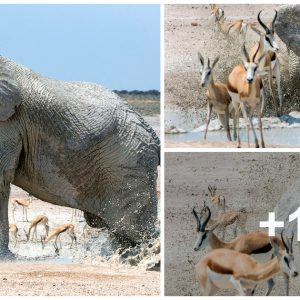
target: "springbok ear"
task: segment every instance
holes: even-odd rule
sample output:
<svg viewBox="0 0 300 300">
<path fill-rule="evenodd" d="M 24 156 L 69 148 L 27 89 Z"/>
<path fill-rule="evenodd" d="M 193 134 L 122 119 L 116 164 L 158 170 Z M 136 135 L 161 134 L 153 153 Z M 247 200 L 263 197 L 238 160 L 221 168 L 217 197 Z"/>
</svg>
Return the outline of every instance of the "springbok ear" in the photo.
<svg viewBox="0 0 300 300">
<path fill-rule="evenodd" d="M 0 75 L 0 121 L 5 121 L 11 117 L 16 112 L 16 108 L 21 104 L 21 96 L 17 82 L 9 75 L 9 71 L 4 70 L 1 70 Z"/>
<path fill-rule="evenodd" d="M 256 33 L 261 36 L 263 34 L 259 29 L 254 26 L 256 25 L 250 25 L 250 28 Z"/>
<path fill-rule="evenodd" d="M 242 50 L 243 61 L 244 63 L 245 64 L 249 62 L 250 62 L 249 54 L 248 53 L 245 46 L 245 43 L 243 43 Z"/>
<path fill-rule="evenodd" d="M 198 58 L 200 62 L 200 73 L 202 73 L 204 66 L 204 59 L 202 55 L 201 56 L 200 52 L 198 52 Z"/>
<path fill-rule="evenodd" d="M 275 237 L 270 237 L 270 243 L 272 247 L 274 252 L 273 251 L 274 255 L 277 255 L 279 252 L 279 247 L 280 247 L 278 239 Z"/>
<path fill-rule="evenodd" d="M 211 69 L 213 69 L 219 60 L 219 56 L 217 56 L 213 62 L 212 65 Z"/>
</svg>

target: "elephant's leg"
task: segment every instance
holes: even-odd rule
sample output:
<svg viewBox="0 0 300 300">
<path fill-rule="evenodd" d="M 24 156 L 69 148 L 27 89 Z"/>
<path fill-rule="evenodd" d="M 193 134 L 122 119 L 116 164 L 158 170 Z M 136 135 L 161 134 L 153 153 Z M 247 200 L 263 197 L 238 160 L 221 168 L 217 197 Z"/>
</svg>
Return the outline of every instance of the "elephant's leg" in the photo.
<svg viewBox="0 0 300 300">
<path fill-rule="evenodd" d="M 1 256 L 5 256 L 10 253 L 9 252 L 8 246 L 9 242 L 9 232 L 8 211 L 8 202 L 10 189 L 8 184 L 8 186 L 2 188 L 0 195 L 0 254 Z"/>
</svg>

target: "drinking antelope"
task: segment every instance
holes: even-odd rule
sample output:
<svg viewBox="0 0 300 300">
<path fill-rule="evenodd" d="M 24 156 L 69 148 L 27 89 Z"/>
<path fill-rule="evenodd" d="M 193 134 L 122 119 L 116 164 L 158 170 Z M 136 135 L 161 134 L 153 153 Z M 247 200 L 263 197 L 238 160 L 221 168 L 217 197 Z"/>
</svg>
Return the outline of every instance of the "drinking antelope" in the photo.
<svg viewBox="0 0 300 300">
<path fill-rule="evenodd" d="M 227 22 L 224 16 L 224 10 L 218 7 L 214 4 L 211 4 L 210 7 L 211 7 L 210 16 L 213 17 L 216 26 L 220 32 L 221 32 L 227 37 L 234 39 L 238 38 L 240 42 L 244 42 L 245 40 L 247 31 L 248 23 L 241 19 L 239 20 Z"/>
<path fill-rule="evenodd" d="M 26 217 L 26 221 L 28 222 L 27 210 L 30 205 L 32 202 L 32 197 L 29 193 L 28 195 L 28 199 L 19 198 L 15 199 L 12 200 L 12 208 L 13 218 L 15 221 L 15 211 L 18 206 L 21 206 L 23 210 L 23 221 L 25 221 L 24 218 L 25 215 Z"/>
<path fill-rule="evenodd" d="M 216 249 L 223 248 L 229 249 L 254 256 L 255 259 L 262 260 L 264 261 L 270 259 L 273 252 L 272 245 L 271 247 L 269 236 L 265 233 L 257 231 L 255 232 L 245 233 L 240 235 L 231 241 L 227 242 L 218 238 L 214 233 L 214 230 L 220 225 L 217 223 L 213 224 L 209 229 L 207 225 L 198 218 L 197 214 L 195 214 L 195 218 L 198 219 L 197 222 L 199 225 L 197 228 L 198 235 L 199 234 L 194 246 L 194 251 L 198 251 L 202 248 L 204 249 L 209 245 L 212 249 Z M 266 295 L 267 296 L 270 294 L 274 286 L 274 282 L 272 278 L 267 281 L 268 285 L 268 289 Z M 281 249 L 285 249 L 281 239 L 275 237 Z M 286 294 L 289 295 L 288 284 Z"/>
<path fill-rule="evenodd" d="M 259 40 L 250 51 L 250 57 L 252 61 L 258 60 L 258 58 L 262 57 L 259 63 L 258 67 L 260 75 L 268 76 L 269 87 L 274 104 L 276 111 L 277 115 L 279 115 L 277 102 L 275 96 L 273 81 L 273 74 L 275 75 L 278 94 L 280 105 L 280 115 L 282 112 L 282 95 L 281 91 L 280 70 L 280 65 L 277 54 L 279 50 L 278 44 L 276 43 L 274 35 L 274 27 L 277 16 L 277 12 L 275 9 L 275 14 L 272 21 L 270 28 L 263 23 L 260 17 L 261 11 L 258 14 L 257 18 L 259 23 L 263 28 L 264 32 L 261 31 L 255 27 L 251 26 L 252 30 L 261 36 Z M 262 55 L 265 53 L 263 57 Z"/>
<path fill-rule="evenodd" d="M 235 226 L 233 230 L 234 235 L 237 236 L 237 228 L 240 227 L 242 231 L 245 231 L 245 226 L 247 218 L 247 214 L 244 210 L 238 211 L 234 211 L 230 212 L 220 213 L 215 219 L 211 218 L 211 211 L 208 206 L 205 205 L 201 211 L 200 214 L 200 218 L 198 215 L 194 207 L 192 211 L 197 223 L 197 230 L 202 226 L 206 227 L 206 225 L 213 226 L 218 223 L 218 229 L 219 227 L 222 231 L 222 237 L 224 240 L 227 226 L 229 226 L 233 224 L 235 224 Z M 205 218 L 202 224 L 201 222 L 202 218 Z"/>
<path fill-rule="evenodd" d="M 281 249 L 280 244 L 276 237 L 270 237 L 270 243 L 273 249 L 274 258 L 267 262 L 261 263 L 256 262 L 254 258 L 247 254 L 241 253 L 237 251 L 228 249 L 216 249 L 201 257 L 195 268 L 202 295 L 214 295 L 218 289 L 234 289 L 238 291 L 239 295 L 251 295 L 257 284 L 267 281 L 275 276 L 278 272 L 282 271 L 286 274 L 286 278 L 290 277 L 296 277 L 298 274 L 294 261 L 292 246 L 288 247 L 283 238 L 282 232 L 281 237 L 285 249 Z"/>
<path fill-rule="evenodd" d="M 54 245 L 55 249 L 58 248 L 57 244 L 57 240 L 59 240 L 60 245 L 60 249 L 62 249 L 62 247 L 60 239 L 60 234 L 63 234 L 61 233 L 66 232 L 70 237 L 72 241 L 70 247 L 71 248 L 74 240 L 76 244 L 77 239 L 75 234 L 74 231 L 74 225 L 69 223 L 67 224 L 60 225 L 51 230 L 47 238 L 45 237 L 41 237 L 42 248 L 44 249 L 46 243 L 47 243 L 54 238 L 55 238 Z"/>
<path fill-rule="evenodd" d="M 255 145 L 258 149 L 259 145 L 252 119 L 254 111 L 256 110 L 258 117 L 261 142 L 261 148 L 265 147 L 263 136 L 262 123 L 261 117 L 263 104 L 265 100 L 263 85 L 261 78 L 257 73 L 257 69 L 265 54 L 263 54 L 259 57 L 257 56 L 260 46 L 257 49 L 255 55 L 250 59 L 244 43 L 242 48 L 243 60 L 243 64 L 240 64 L 234 67 L 233 71 L 229 74 L 227 85 L 228 91 L 232 99 L 232 102 L 235 109 L 235 116 L 237 123 L 238 143 L 237 147 L 241 147 L 239 121 L 240 112 L 241 110 L 247 126 L 247 135 L 248 147 L 250 147 L 249 132 L 249 121 L 255 140 Z"/>
<path fill-rule="evenodd" d="M 14 247 L 16 246 L 17 242 L 18 226 L 17 228 L 16 224 L 9 224 L 9 234 L 14 237 L 14 241 L 15 241 Z"/>
<path fill-rule="evenodd" d="M 44 228 L 46 233 L 46 237 L 47 237 L 49 232 L 48 217 L 44 215 L 38 215 L 32 219 L 30 226 L 29 224 L 28 234 L 25 229 L 24 231 L 25 231 L 26 238 L 27 236 L 27 241 L 29 241 L 30 237 L 31 230 L 33 229 L 33 233 L 32 240 L 33 241 L 35 235 L 36 241 L 37 239 L 37 227 L 38 225 L 42 225 Z"/>
<path fill-rule="evenodd" d="M 198 56 L 200 63 L 201 87 L 207 87 L 206 95 L 207 97 L 207 111 L 206 126 L 204 138 L 205 140 L 207 135 L 208 126 L 210 122 L 211 115 L 211 111 L 215 112 L 218 116 L 219 120 L 226 131 L 228 140 L 231 141 L 231 138 L 229 124 L 229 117 L 231 113 L 234 119 L 234 112 L 230 96 L 228 93 L 226 85 L 222 83 L 217 82 L 215 83 L 213 78 L 212 71 L 219 59 L 219 55 L 210 66 L 210 61 L 208 57 L 206 67 L 205 65 L 203 56 L 198 52 Z M 236 137 L 235 125 L 234 127 L 234 137 Z"/>
</svg>

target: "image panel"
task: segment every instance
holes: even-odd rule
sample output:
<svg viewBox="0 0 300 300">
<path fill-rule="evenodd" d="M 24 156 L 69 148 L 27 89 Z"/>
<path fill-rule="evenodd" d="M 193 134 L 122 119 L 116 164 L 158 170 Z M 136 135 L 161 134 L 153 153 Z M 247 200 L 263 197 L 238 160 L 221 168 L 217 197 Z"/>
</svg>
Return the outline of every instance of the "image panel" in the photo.
<svg viewBox="0 0 300 300">
<path fill-rule="evenodd" d="M 160 74 L 160 5 L 83 5 L 0 5 L 1 16 L 1 47 L 0 66 L 0 269 L 1 278 L 0 296 L 103 296 L 160 295 Z"/>
<path fill-rule="evenodd" d="M 274 4 L 270 5 L 252 4 L 194 4 L 174 5 L 170 4 L 165 6 L 165 146 L 169 148 L 192 147 L 230 147 L 300 147 L 300 141 L 300 95 L 299 91 L 300 77 L 300 49 L 297 37 L 300 33 L 300 5 L 292 5 Z"/>
<path fill-rule="evenodd" d="M 166 153 L 165 158 L 165 281 L 165 296 L 201 296 L 214 295 L 221 296 L 246 295 L 256 295 L 260 296 L 269 294 L 273 296 L 300 295 L 298 271 L 300 267 L 298 232 L 297 232 L 300 201 L 299 197 L 300 187 L 300 153 Z"/>
</svg>

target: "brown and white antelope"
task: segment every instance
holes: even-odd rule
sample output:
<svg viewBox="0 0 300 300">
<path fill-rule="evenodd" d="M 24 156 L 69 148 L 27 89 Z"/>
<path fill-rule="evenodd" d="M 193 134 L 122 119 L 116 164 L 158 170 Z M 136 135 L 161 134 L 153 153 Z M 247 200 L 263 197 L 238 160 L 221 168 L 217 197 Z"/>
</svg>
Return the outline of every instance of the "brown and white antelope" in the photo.
<svg viewBox="0 0 300 300">
<path fill-rule="evenodd" d="M 39 225 L 43 226 L 45 230 L 46 236 L 47 237 L 49 232 L 48 217 L 44 215 L 38 215 L 32 219 L 31 223 L 29 226 L 28 232 L 27 233 L 24 229 L 27 240 L 28 242 L 30 238 L 31 231 L 33 228 L 33 230 L 32 241 L 34 238 L 35 237 L 37 241 L 37 226 Z"/>
<path fill-rule="evenodd" d="M 252 30 L 257 33 L 260 37 L 259 41 L 253 46 L 249 53 L 250 57 L 253 61 L 258 60 L 258 58 L 262 57 L 259 63 L 258 70 L 259 68 L 259 74 L 263 76 L 268 76 L 269 87 L 274 104 L 276 111 L 277 115 L 282 114 L 282 104 L 283 102 L 281 90 L 280 71 L 280 65 L 277 53 L 279 52 L 279 47 L 275 40 L 274 32 L 275 33 L 274 27 L 277 16 L 277 12 L 275 9 L 275 14 L 272 21 L 270 28 L 261 21 L 260 15 L 262 11 L 259 12 L 257 17 L 259 24 L 264 28 L 264 33 L 251 25 Z M 273 73 L 275 76 L 278 94 L 280 105 L 280 112 L 279 114 L 277 102 L 275 96 L 273 81 Z M 263 56 L 261 55 L 266 54 Z"/>
<path fill-rule="evenodd" d="M 211 227 L 215 225 L 216 224 L 218 224 L 218 228 L 222 230 L 222 237 L 224 240 L 227 227 L 234 224 L 235 225 L 233 229 L 234 236 L 237 236 L 237 228 L 239 227 L 242 232 L 244 232 L 247 219 L 247 214 L 244 209 L 243 209 L 239 211 L 233 211 L 229 212 L 221 213 L 214 218 L 211 217 L 211 211 L 208 206 L 204 203 L 204 206 L 201 211 L 199 215 L 199 217 L 194 207 L 192 211 L 197 223 L 197 230 L 202 226 L 206 227 L 207 225 Z M 200 220 L 204 219 L 204 221 L 203 222 Z"/>
<path fill-rule="evenodd" d="M 195 268 L 202 295 L 214 295 L 218 289 L 234 289 L 238 291 L 239 295 L 251 295 L 257 284 L 270 280 L 278 273 L 281 271 L 286 274 L 286 278 L 291 277 L 296 277 L 298 274 L 294 261 L 292 246 L 288 247 L 281 235 L 285 249 L 281 249 L 281 245 L 276 237 L 270 237 L 270 243 L 273 249 L 274 258 L 267 262 L 259 263 L 249 255 L 234 250 L 221 248 L 222 249 L 216 249 L 201 257 Z"/>
<path fill-rule="evenodd" d="M 245 41 L 247 31 L 248 23 L 241 19 L 240 20 L 230 21 L 226 21 L 225 17 L 224 16 L 224 10 L 216 6 L 216 4 L 211 4 L 210 6 L 211 10 L 210 11 L 210 15 L 214 20 L 215 25 L 221 33 L 222 33 L 227 37 L 231 38 L 232 39 L 237 39 L 241 42 Z"/>
<path fill-rule="evenodd" d="M 207 89 L 206 93 L 207 101 L 207 110 L 206 127 L 204 137 L 206 140 L 208 127 L 210 122 L 211 114 L 212 111 L 216 113 L 222 125 L 226 131 L 228 140 L 231 141 L 231 138 L 229 124 L 229 117 L 231 114 L 234 119 L 234 111 L 233 107 L 231 103 L 231 98 L 227 90 L 226 84 L 218 82 L 214 82 L 212 71 L 219 59 L 219 55 L 213 62 L 211 66 L 209 58 L 207 60 L 207 64 L 205 64 L 203 56 L 198 52 L 198 56 L 200 63 L 201 87 L 206 87 Z M 236 137 L 235 126 L 234 127 L 234 137 Z"/>
<path fill-rule="evenodd" d="M 263 136 L 262 121 L 261 119 L 262 115 L 262 109 L 265 99 L 263 84 L 261 78 L 258 74 L 257 69 L 265 54 L 262 54 L 259 58 L 256 54 L 250 58 L 244 44 L 242 48 L 243 60 L 243 64 L 240 64 L 234 67 L 233 71 L 229 74 L 227 85 L 228 91 L 232 99 L 232 102 L 235 109 L 235 116 L 237 124 L 238 142 L 237 146 L 241 147 L 239 123 L 240 110 L 247 125 L 247 135 L 248 147 L 250 147 L 249 132 L 249 122 L 254 136 L 255 145 L 258 149 L 259 145 L 252 119 L 254 111 L 256 111 L 258 118 L 261 143 L 261 148 L 265 147 Z M 259 46 L 256 52 L 258 52 L 261 46 Z"/>
<path fill-rule="evenodd" d="M 11 235 L 14 239 L 14 247 L 16 246 L 18 239 L 18 226 L 17 228 L 16 224 L 9 224 L 9 235 Z"/>
<path fill-rule="evenodd" d="M 74 225 L 69 223 L 67 224 L 63 224 L 58 226 L 51 230 L 47 238 L 45 237 L 41 237 L 42 248 L 44 249 L 46 243 L 55 238 L 54 245 L 57 254 L 58 245 L 57 247 L 57 240 L 59 240 L 60 245 L 60 249 L 62 249 L 61 241 L 60 239 L 60 235 L 65 232 L 69 235 L 71 239 L 71 243 L 70 248 L 72 247 L 74 240 L 76 244 L 77 239 L 74 230 Z"/>
<path fill-rule="evenodd" d="M 26 221 L 28 222 L 27 210 L 30 205 L 32 202 L 32 195 L 28 194 L 28 199 L 20 198 L 16 198 L 12 200 L 12 211 L 14 222 L 15 220 L 15 211 L 17 207 L 21 206 L 23 210 L 23 222 L 24 220 L 25 222 L 24 217 L 26 217 Z"/>
<path fill-rule="evenodd" d="M 200 221 L 202 220 L 195 214 L 195 216 L 200 225 L 201 226 L 197 227 L 198 236 L 194 246 L 194 251 L 199 251 L 201 248 L 204 249 L 209 245 L 211 249 L 215 249 L 224 248 L 233 250 L 254 256 L 255 259 L 259 261 L 265 261 L 271 259 L 273 253 L 273 249 L 268 235 L 265 233 L 258 231 L 240 234 L 240 235 L 231 241 L 227 242 L 218 238 L 214 231 L 219 225 L 218 223 L 213 224 L 209 229 L 205 223 Z M 267 281 L 268 285 L 268 289 L 266 295 L 267 296 L 270 294 L 274 286 L 274 279 L 270 279 Z M 281 249 L 284 249 L 284 245 L 279 237 L 274 237 L 277 241 Z M 287 289 L 286 294 L 289 295 L 289 288 L 287 284 Z M 292 238 L 293 241 L 293 235 Z"/>
<path fill-rule="evenodd" d="M 223 195 L 217 194 L 217 190 L 216 186 L 213 186 L 209 185 L 208 188 L 208 190 L 210 194 L 210 199 L 213 205 L 217 207 L 219 212 L 221 212 L 221 211 L 225 213 L 226 209 L 225 197 Z"/>
</svg>

